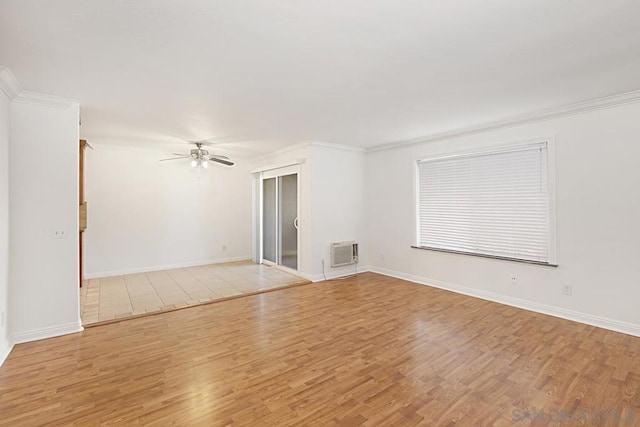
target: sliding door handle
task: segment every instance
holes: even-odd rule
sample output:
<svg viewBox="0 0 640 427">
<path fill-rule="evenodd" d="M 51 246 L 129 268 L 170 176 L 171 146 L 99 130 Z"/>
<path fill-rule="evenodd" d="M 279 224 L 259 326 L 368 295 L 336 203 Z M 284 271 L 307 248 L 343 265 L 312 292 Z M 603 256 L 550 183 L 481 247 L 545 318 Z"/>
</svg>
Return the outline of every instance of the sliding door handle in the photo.
<svg viewBox="0 0 640 427">
<path fill-rule="evenodd" d="M 293 224 L 296 230 L 299 228 L 298 219 L 298 217 L 296 217 L 293 222 Z"/>
</svg>

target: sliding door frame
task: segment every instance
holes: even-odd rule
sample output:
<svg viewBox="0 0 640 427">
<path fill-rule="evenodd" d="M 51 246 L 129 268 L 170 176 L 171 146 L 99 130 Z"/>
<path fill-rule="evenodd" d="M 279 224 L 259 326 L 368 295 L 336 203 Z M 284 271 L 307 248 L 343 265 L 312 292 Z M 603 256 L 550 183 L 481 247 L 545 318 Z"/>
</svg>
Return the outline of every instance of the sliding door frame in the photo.
<svg viewBox="0 0 640 427">
<path fill-rule="evenodd" d="M 280 182 L 279 178 L 288 175 L 297 175 L 297 207 L 296 205 L 297 212 L 298 224 L 301 224 L 300 214 L 301 210 L 300 164 L 278 168 L 260 172 L 259 180 L 258 199 L 258 211 L 259 219 L 258 223 L 259 241 L 259 246 L 258 263 L 272 266 L 297 274 L 300 269 L 300 226 L 296 228 L 297 263 L 296 261 L 297 269 L 295 270 L 282 265 L 281 255 L 280 208 Z M 274 262 L 264 259 L 264 180 L 276 177 L 276 262 Z"/>
</svg>

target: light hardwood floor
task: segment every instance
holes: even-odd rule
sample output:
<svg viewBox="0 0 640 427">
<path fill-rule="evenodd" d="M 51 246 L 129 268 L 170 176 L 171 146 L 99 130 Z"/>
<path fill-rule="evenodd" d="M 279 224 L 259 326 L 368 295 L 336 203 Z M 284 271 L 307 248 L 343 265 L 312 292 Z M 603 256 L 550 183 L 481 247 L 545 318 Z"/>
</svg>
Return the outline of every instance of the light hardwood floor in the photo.
<svg viewBox="0 0 640 427">
<path fill-rule="evenodd" d="M 250 261 L 242 261 L 230 263 L 215 264 L 110 277 L 86 280 L 80 292 L 80 302 L 81 318 L 84 326 L 113 321 L 115 319 L 128 318 L 226 299 L 234 297 L 262 292 L 308 282 L 308 280 L 268 266 L 256 264 Z"/>
<path fill-rule="evenodd" d="M 634 337 L 365 272 L 354 279 L 316 283 L 87 329 L 81 333 L 16 346 L 0 371 L 0 425 L 96 425 L 102 423 L 121 425 L 308 425 L 433 426 L 548 425 L 557 416 L 569 421 L 580 418 L 588 425 L 640 425 L 640 339 Z"/>
</svg>

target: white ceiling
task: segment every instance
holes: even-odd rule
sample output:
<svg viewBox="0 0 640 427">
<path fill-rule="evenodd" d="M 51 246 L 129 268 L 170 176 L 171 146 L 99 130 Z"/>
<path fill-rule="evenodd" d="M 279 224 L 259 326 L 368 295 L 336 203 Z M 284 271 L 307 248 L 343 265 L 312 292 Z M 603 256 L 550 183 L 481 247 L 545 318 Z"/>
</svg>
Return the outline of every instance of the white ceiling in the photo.
<svg viewBox="0 0 640 427">
<path fill-rule="evenodd" d="M 91 141 L 153 147 L 179 140 L 214 138 L 225 148 L 241 154 L 256 154 L 308 139 L 366 147 L 402 141 L 640 88 L 640 3 L 636 0 L 324 0 L 320 1 L 300 0 L 135 0 L 0 0 L 0 65 L 9 66 L 26 89 L 80 99 L 82 115 L 81 135 Z"/>
</svg>

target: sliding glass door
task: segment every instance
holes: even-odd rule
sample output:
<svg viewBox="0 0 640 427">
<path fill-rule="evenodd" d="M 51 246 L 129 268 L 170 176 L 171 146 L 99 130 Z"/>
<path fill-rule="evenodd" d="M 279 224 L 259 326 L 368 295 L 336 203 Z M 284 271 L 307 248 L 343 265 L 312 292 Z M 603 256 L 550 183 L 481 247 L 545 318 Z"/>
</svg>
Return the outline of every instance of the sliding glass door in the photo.
<svg viewBox="0 0 640 427">
<path fill-rule="evenodd" d="M 297 207 L 298 203 L 297 198 L 298 174 L 285 175 L 287 176 L 278 177 L 279 213 L 279 227 L 280 233 L 279 237 L 280 249 L 280 260 L 279 264 L 297 271 L 298 239 L 297 227 L 298 217 Z"/>
<path fill-rule="evenodd" d="M 262 262 L 271 263 L 283 266 L 294 270 L 298 270 L 298 174 L 285 169 L 282 175 L 270 176 L 278 173 L 273 171 L 262 178 Z"/>
<path fill-rule="evenodd" d="M 277 263 L 277 182 L 277 178 L 263 179 L 263 259 L 273 263 Z"/>
</svg>

